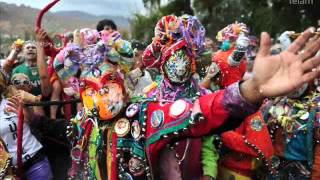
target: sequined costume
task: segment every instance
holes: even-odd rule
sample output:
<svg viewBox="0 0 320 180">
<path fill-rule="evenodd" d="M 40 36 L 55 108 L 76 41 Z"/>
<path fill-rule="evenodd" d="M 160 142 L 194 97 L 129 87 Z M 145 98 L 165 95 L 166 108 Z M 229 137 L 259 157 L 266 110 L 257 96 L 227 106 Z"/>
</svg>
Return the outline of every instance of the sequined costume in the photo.
<svg viewBox="0 0 320 180">
<path fill-rule="evenodd" d="M 139 124 L 141 130 L 126 137 L 118 139 L 118 147 L 120 147 L 120 152 L 118 153 L 120 169 L 119 174 L 120 177 L 146 175 L 151 178 L 170 179 L 196 179 L 201 177 L 201 165 L 196 161 L 200 162 L 200 140 L 179 140 L 189 137 L 200 137 L 220 128 L 221 125 L 225 123 L 230 115 L 235 113 L 239 113 L 239 117 L 244 117 L 250 113 L 254 112 L 254 108 L 247 103 L 235 105 L 242 108 L 236 108 L 232 107 L 236 101 L 239 101 L 239 91 L 237 83 L 229 87 L 225 91 L 220 91 L 214 94 L 206 95 L 199 98 L 201 107 L 205 118 L 201 116 L 191 117 L 192 102 L 200 95 L 206 94 L 191 77 L 189 72 L 183 72 L 180 66 L 184 65 L 188 71 L 194 72 L 194 57 L 197 51 L 201 52 L 202 40 L 200 38 L 202 28 L 194 17 L 186 17 L 164 16 L 158 23 L 156 27 L 155 36 L 156 41 L 149 45 L 144 53 L 143 62 L 146 67 L 154 67 L 159 68 L 162 73 L 150 87 L 146 87 L 147 96 L 136 100 L 138 103 L 133 106 L 139 107 L 132 119 L 128 121 L 133 122 L 131 126 Z M 196 30 L 192 36 L 178 36 L 184 33 L 192 33 L 186 30 L 192 24 Z M 137 144 L 144 149 L 144 154 L 139 154 Z M 194 37 L 193 41 L 186 41 L 185 37 Z M 180 30 L 174 27 L 180 27 Z M 185 62 L 181 61 L 183 58 Z"/>
<path fill-rule="evenodd" d="M 314 157 L 315 153 L 314 149 L 317 139 L 315 135 L 315 131 L 317 128 L 318 115 L 319 108 L 317 108 L 319 100 L 318 93 L 310 91 L 304 93 L 301 96 L 294 98 L 285 97 L 276 99 L 269 102 L 264 109 L 265 119 L 268 124 L 268 127 L 272 137 L 275 155 L 272 159 L 272 165 L 279 171 L 274 175 L 269 175 L 268 179 L 310 179 L 311 175 L 318 176 L 317 170 L 312 171 L 312 163 L 319 163 L 314 161 Z"/>
<path fill-rule="evenodd" d="M 222 134 L 220 138 L 222 143 L 221 154 L 218 168 L 219 170 L 217 179 L 226 180 L 234 178 L 237 179 L 251 179 L 255 177 L 255 171 L 261 164 L 261 160 L 267 168 L 270 165 L 269 160 L 273 154 L 273 150 L 267 127 L 263 120 L 263 118 L 260 111 L 242 119 L 237 116 L 233 116 L 231 121 L 225 124 L 223 128 L 225 132 L 221 131 L 216 133 Z M 229 25 L 220 31 L 217 36 L 217 39 L 223 41 L 228 44 L 228 48 L 224 47 L 225 44 L 222 45 L 222 49 L 215 54 L 212 61 L 217 64 L 220 73 L 213 78 L 218 79 L 218 86 L 223 89 L 233 83 L 241 80 L 246 70 L 246 63 L 245 54 L 249 44 L 247 43 L 248 39 L 248 30 L 245 24 L 236 22 L 236 23 Z M 238 53 L 241 52 L 241 56 L 234 56 L 240 54 Z"/>
</svg>

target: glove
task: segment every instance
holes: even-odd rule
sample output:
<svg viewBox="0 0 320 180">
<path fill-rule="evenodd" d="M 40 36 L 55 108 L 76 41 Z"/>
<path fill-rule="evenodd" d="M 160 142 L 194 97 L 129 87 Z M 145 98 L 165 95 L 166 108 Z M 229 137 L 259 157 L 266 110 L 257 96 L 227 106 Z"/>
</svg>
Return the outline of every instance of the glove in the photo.
<svg viewBox="0 0 320 180">
<path fill-rule="evenodd" d="M 246 51 L 250 43 L 250 41 L 248 37 L 246 36 L 244 35 L 246 34 L 241 33 L 236 41 L 236 49 L 240 51 Z"/>
<path fill-rule="evenodd" d="M 286 31 L 282 33 L 278 39 L 280 42 L 282 52 L 283 51 L 287 49 L 290 45 L 292 43 L 290 37 L 290 35 L 296 33 L 293 31 Z"/>
</svg>

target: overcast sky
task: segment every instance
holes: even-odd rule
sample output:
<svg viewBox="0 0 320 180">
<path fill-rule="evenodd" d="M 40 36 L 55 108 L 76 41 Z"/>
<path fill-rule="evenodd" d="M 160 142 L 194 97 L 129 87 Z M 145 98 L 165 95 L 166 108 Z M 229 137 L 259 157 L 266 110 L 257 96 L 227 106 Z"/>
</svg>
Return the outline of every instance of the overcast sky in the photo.
<svg viewBox="0 0 320 180">
<path fill-rule="evenodd" d="M 111 14 L 120 15 L 128 17 L 137 12 L 141 12 L 144 13 L 145 11 L 142 0 L 60 0 L 57 5 L 53 7 L 51 11 L 72 10 L 77 10 L 86 12 L 97 15 Z M 41 8 L 53 0 L 0 0 L 0 2 L 14 3 L 18 5 L 24 4 L 36 8 Z"/>
</svg>

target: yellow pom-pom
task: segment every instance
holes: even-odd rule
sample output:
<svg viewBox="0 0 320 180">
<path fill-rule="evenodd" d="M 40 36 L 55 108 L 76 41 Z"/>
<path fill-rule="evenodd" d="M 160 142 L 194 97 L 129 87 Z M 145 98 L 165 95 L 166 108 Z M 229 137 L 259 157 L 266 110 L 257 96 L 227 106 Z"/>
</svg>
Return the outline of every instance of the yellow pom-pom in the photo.
<svg viewBox="0 0 320 180">
<path fill-rule="evenodd" d="M 18 39 L 14 42 L 16 46 L 18 46 L 22 47 L 23 46 L 25 41 L 21 39 Z"/>
</svg>

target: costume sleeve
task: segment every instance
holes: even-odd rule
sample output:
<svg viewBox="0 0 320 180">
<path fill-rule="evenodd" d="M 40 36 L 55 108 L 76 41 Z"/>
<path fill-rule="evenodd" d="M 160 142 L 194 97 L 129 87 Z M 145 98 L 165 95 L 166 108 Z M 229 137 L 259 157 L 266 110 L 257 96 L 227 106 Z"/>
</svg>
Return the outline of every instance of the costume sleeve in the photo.
<svg viewBox="0 0 320 180">
<path fill-rule="evenodd" d="M 237 118 L 245 119 L 249 114 L 253 114 L 258 108 L 259 106 L 252 105 L 245 101 L 245 99 L 241 96 L 239 87 L 239 83 L 234 83 L 223 90 L 207 95 L 203 96 L 199 98 L 199 102 L 201 110 L 205 118 L 205 120 L 198 122 L 191 128 L 191 132 L 192 136 L 199 137 L 208 134 L 213 131 L 216 130 L 224 124 L 227 120 L 231 120 L 236 117 Z"/>
<path fill-rule="evenodd" d="M 203 171 L 203 175 L 206 175 L 211 177 L 216 178 L 217 174 L 217 164 L 219 157 L 219 156 L 218 152 L 213 143 L 213 141 L 214 137 L 212 136 L 202 137 L 202 159 Z"/>
<path fill-rule="evenodd" d="M 131 46 L 130 42 L 127 41 L 120 38 L 115 40 L 115 47 L 118 53 L 122 56 L 130 58 L 133 58 L 133 50 Z"/>
</svg>

